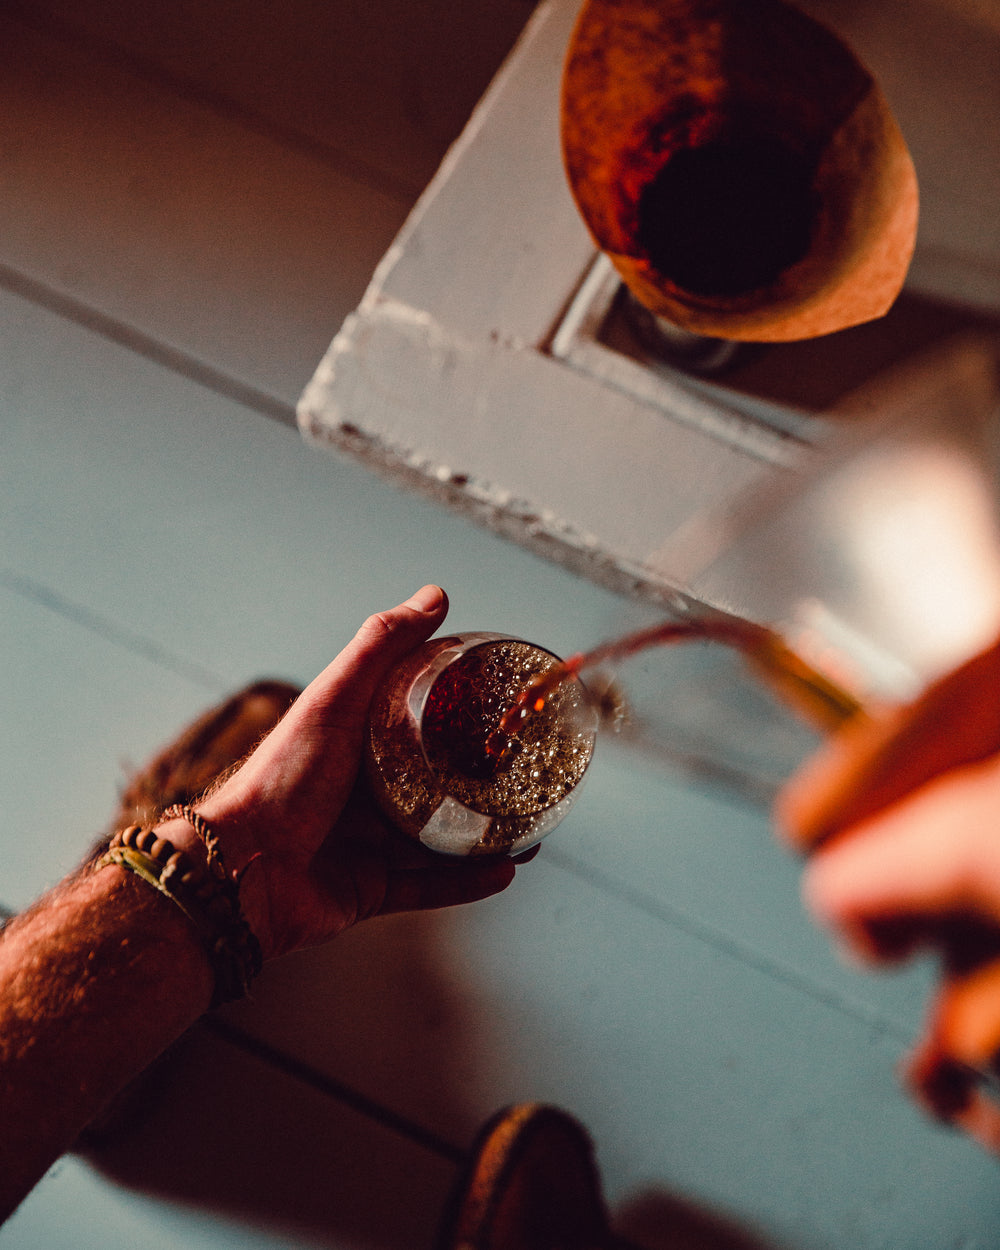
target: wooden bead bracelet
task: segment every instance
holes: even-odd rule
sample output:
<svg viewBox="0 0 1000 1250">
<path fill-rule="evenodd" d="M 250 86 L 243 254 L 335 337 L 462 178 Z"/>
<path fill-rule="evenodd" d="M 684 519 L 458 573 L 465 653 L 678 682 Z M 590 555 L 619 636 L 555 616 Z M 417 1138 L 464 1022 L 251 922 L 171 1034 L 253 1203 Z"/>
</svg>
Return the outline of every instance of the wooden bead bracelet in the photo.
<svg viewBox="0 0 1000 1250">
<path fill-rule="evenodd" d="M 208 872 L 167 839 L 140 825 L 133 825 L 116 834 L 95 867 L 117 864 L 134 873 L 171 900 L 188 918 L 199 934 L 208 954 L 216 982 L 211 1007 L 247 996 L 251 982 L 261 969 L 262 955 L 259 943 L 242 914 L 238 894 L 238 882 L 226 876 L 216 838 L 211 837 Z M 205 822 L 198 816 L 198 825 L 191 818 L 195 813 L 183 808 L 180 813 L 207 843 Z"/>
</svg>

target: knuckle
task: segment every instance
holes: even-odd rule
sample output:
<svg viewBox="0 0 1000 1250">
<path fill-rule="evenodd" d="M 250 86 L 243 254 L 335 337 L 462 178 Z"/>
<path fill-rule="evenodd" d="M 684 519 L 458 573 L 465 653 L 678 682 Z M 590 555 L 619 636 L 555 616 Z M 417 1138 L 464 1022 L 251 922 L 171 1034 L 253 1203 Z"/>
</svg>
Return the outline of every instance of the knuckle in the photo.
<svg viewBox="0 0 1000 1250">
<path fill-rule="evenodd" d="M 382 611 L 370 615 L 363 624 L 359 632 L 366 640 L 375 643 L 390 637 L 397 631 L 399 624 L 398 618 L 388 611 Z"/>
</svg>

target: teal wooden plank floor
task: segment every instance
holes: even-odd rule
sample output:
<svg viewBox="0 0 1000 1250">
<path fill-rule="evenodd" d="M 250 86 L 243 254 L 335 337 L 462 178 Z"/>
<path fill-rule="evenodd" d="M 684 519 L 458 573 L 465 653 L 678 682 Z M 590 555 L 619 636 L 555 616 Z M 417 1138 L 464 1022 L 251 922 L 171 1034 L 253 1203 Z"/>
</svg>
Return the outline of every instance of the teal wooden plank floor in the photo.
<svg viewBox="0 0 1000 1250">
<path fill-rule="evenodd" d="M 454 627 L 487 627 L 526 636 L 565 654 L 648 617 L 647 613 L 304 444 L 289 423 L 295 398 L 530 8 L 520 0 L 464 5 L 461 30 L 447 24 L 448 4 L 287 5 L 47 3 L 0 9 L 0 326 L 0 617 L 4 651 L 0 727 L 0 905 L 17 910 L 73 865 L 109 817 L 125 774 L 219 695 L 261 674 L 310 679 L 372 610 L 395 603 L 428 579 L 447 585 Z M 873 979 L 841 965 L 798 907 L 798 866 L 773 843 L 766 809 L 605 742 L 577 810 L 504 896 L 458 912 L 383 920 L 265 970 L 254 999 L 193 1030 L 162 1075 L 164 1098 L 99 1160 L 63 1159 L 0 1233 L 1 1248 L 429 1247 L 460 1157 L 484 1118 L 510 1100 L 547 1099 L 575 1113 L 593 1133 L 611 1204 L 642 1246 L 734 1250 L 984 1250 L 1000 1241 L 1000 1188 L 995 1163 L 922 1119 L 895 1087 L 893 1064 L 917 1029 L 929 970 Z"/>
</svg>

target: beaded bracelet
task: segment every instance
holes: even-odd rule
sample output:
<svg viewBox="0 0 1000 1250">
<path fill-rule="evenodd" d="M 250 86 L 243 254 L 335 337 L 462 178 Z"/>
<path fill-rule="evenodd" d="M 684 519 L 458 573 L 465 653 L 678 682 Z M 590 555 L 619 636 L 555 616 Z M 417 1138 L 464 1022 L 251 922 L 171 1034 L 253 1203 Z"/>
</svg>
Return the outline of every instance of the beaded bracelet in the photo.
<svg viewBox="0 0 1000 1250">
<path fill-rule="evenodd" d="M 259 942 L 242 915 L 236 882 L 226 877 L 217 846 L 210 858 L 212 873 L 207 872 L 165 838 L 159 836 L 151 829 L 134 824 L 115 835 L 96 867 L 117 864 L 134 873 L 167 897 L 186 915 L 201 937 L 212 965 L 215 981 L 212 1007 L 247 996 L 251 980 L 259 973 L 263 962 Z"/>
<path fill-rule="evenodd" d="M 218 838 L 203 817 L 191 805 L 179 803 L 166 808 L 160 815 L 160 822 L 175 818 L 182 819 L 192 826 L 205 848 L 209 871 L 220 881 L 228 879 L 227 873 Z"/>
</svg>

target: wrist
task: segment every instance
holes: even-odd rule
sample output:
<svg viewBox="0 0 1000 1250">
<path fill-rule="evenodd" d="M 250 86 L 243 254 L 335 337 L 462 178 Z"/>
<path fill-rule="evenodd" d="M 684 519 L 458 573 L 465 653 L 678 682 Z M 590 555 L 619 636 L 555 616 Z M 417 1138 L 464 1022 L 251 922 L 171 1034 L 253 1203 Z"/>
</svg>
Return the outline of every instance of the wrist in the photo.
<svg viewBox="0 0 1000 1250">
<path fill-rule="evenodd" d="M 168 809 L 154 827 L 157 836 L 167 839 L 208 875 L 232 883 L 242 917 L 261 947 L 262 954 L 268 958 L 270 928 L 267 890 L 261 855 L 243 823 L 213 811 L 209 800 L 187 808 L 184 814 L 174 814 L 175 809 Z"/>
<path fill-rule="evenodd" d="M 171 969 L 174 993 L 181 997 L 179 988 L 182 983 L 188 986 L 192 1020 L 206 1011 L 212 996 L 212 971 L 207 952 L 196 931 L 180 909 L 161 897 L 124 865 L 99 859 L 85 873 L 68 878 L 45 897 L 47 902 L 64 898 L 78 906 L 100 912 L 100 924 L 93 920 L 81 925 L 81 930 L 89 933 L 105 927 L 112 933 L 125 932 L 128 936 L 121 946 L 132 948 L 141 960 L 155 961 Z M 103 971 L 114 971 L 114 961 L 104 957 L 100 962 Z"/>
<path fill-rule="evenodd" d="M 238 884 L 226 871 L 216 837 L 195 811 L 187 807 L 165 813 L 166 818 L 153 827 L 132 825 L 115 835 L 96 867 L 117 865 L 145 882 L 148 887 L 164 896 L 185 916 L 199 938 L 213 971 L 215 983 L 212 1007 L 246 995 L 263 962 L 259 940 L 249 926 L 240 904 Z M 197 848 L 184 828 L 186 823 L 203 845 Z M 181 845 L 174 842 L 167 833 L 173 833 Z"/>
</svg>

